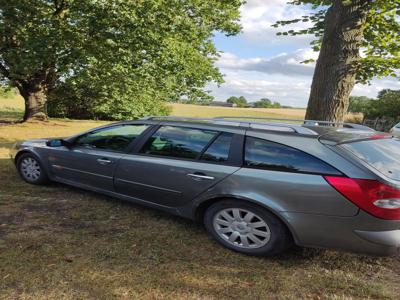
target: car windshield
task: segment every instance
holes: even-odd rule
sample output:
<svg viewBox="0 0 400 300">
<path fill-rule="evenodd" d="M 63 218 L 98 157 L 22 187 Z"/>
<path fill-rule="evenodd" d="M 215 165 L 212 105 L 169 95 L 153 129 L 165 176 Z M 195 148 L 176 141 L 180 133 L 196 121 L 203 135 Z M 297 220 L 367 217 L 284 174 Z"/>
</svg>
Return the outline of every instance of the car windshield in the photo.
<svg viewBox="0 0 400 300">
<path fill-rule="evenodd" d="M 390 178 L 396 180 L 400 180 L 400 139 L 394 138 L 389 139 L 384 139 L 368 140 L 345 144 L 342 146 L 354 154 L 359 158 L 377 170 L 381 173 Z"/>
</svg>

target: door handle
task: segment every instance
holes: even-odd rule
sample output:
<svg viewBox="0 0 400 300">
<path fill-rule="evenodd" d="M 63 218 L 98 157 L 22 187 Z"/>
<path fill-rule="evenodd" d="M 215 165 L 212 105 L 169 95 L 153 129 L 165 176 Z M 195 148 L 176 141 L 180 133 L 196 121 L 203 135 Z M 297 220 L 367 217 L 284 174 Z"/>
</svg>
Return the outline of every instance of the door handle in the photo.
<svg viewBox="0 0 400 300">
<path fill-rule="evenodd" d="M 100 164 L 104 165 L 111 164 L 112 162 L 112 161 L 106 158 L 99 158 L 101 159 L 97 159 L 97 162 Z"/>
<path fill-rule="evenodd" d="M 186 175 L 188 176 L 195 180 L 214 180 L 215 178 L 215 177 L 204 175 L 206 174 L 200 173 L 190 173 Z"/>
</svg>

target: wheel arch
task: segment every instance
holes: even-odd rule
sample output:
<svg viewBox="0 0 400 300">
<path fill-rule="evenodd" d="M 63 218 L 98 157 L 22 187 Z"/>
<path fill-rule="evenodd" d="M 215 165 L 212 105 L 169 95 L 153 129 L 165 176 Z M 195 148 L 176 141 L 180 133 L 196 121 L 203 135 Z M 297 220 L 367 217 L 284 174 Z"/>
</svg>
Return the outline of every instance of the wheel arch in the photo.
<svg viewBox="0 0 400 300">
<path fill-rule="evenodd" d="M 21 156 L 25 154 L 29 154 L 33 156 L 37 159 L 44 169 L 47 175 L 49 173 L 47 167 L 42 158 L 42 157 L 33 151 L 29 149 L 22 149 L 15 155 L 14 160 L 15 166 L 18 167 L 18 161 Z"/>
<path fill-rule="evenodd" d="M 193 214 L 193 218 L 196 222 L 203 223 L 204 214 L 209 207 L 215 203 L 225 200 L 235 200 L 243 202 L 248 202 L 260 207 L 266 210 L 278 218 L 286 227 L 292 238 L 295 242 L 297 244 L 298 239 L 295 231 L 288 221 L 277 211 L 265 204 L 255 200 L 242 197 L 235 196 L 229 195 L 224 196 L 217 196 L 206 199 L 199 203 L 195 208 Z"/>
</svg>

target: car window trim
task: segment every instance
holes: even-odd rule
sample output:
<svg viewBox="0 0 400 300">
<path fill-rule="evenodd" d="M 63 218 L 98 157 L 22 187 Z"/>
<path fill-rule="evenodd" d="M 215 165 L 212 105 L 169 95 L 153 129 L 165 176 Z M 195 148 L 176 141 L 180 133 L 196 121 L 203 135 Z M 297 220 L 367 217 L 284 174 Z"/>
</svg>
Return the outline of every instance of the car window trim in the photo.
<svg viewBox="0 0 400 300">
<path fill-rule="evenodd" d="M 204 154 L 209 148 L 223 133 L 224 132 L 217 131 L 217 133 L 207 144 L 203 149 L 198 155 L 196 158 L 197 160 L 201 160 L 201 159 Z"/>
<path fill-rule="evenodd" d="M 243 160 L 243 168 L 254 169 L 269 171 L 276 172 L 290 173 L 303 174 L 316 175 L 323 176 L 327 176 L 331 175 L 341 177 L 341 176 L 345 177 L 345 175 L 340 171 L 336 168 L 334 167 L 330 164 L 320 159 L 313 155 L 294 147 L 273 141 L 261 138 L 246 135 L 244 141 L 243 148 L 243 152 L 242 156 Z M 245 156 L 246 152 L 245 150 L 246 146 L 246 142 L 248 138 L 251 138 L 260 140 L 276 144 L 282 146 L 294 149 L 311 157 L 327 165 L 332 168 L 332 169 L 337 171 L 337 173 L 325 173 L 317 172 L 299 171 L 289 170 L 285 171 L 270 169 L 265 167 L 251 166 L 247 165 Z"/>
<path fill-rule="evenodd" d="M 183 126 L 167 124 L 156 124 L 158 125 L 153 125 L 147 133 L 141 137 L 140 141 L 134 145 L 131 150 L 128 154 L 147 157 L 162 158 L 164 159 L 179 160 L 191 162 L 196 162 L 208 164 L 222 165 L 233 166 L 241 167 L 243 163 L 242 155 L 243 151 L 243 145 L 245 136 L 242 134 L 233 133 L 228 131 L 222 131 L 219 129 L 216 130 L 209 128 L 206 129 L 193 126 Z M 217 133 L 205 147 L 202 152 L 207 150 L 210 145 L 223 133 L 232 133 L 233 137 L 231 143 L 228 160 L 224 162 L 216 162 L 201 160 L 201 156 L 194 158 L 184 158 L 180 157 L 166 156 L 143 153 L 140 152 L 144 146 L 149 140 L 160 128 L 166 126 L 175 127 L 209 131 L 213 131 Z M 236 148 L 240 151 L 232 151 Z"/>
<path fill-rule="evenodd" d="M 125 124 L 114 124 L 107 127 L 104 127 L 93 130 L 85 133 L 76 137 L 73 142 L 72 149 L 85 149 L 99 151 L 104 152 L 108 152 L 122 154 L 127 154 L 137 141 L 154 125 L 143 123 L 129 123 Z M 127 147 L 122 151 L 100 148 L 91 147 L 87 147 L 75 144 L 78 139 L 89 134 L 96 133 L 96 132 L 105 130 L 118 127 L 131 126 L 144 126 L 148 126 L 145 130 L 129 143 Z"/>
</svg>

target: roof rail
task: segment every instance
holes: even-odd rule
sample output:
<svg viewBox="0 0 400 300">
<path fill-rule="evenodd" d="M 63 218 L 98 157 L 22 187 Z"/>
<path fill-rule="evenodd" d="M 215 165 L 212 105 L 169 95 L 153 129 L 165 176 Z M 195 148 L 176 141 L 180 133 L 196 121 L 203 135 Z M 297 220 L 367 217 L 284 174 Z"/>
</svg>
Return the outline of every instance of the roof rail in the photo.
<svg viewBox="0 0 400 300">
<path fill-rule="evenodd" d="M 307 127 L 320 126 L 332 126 L 348 128 L 363 130 L 374 131 L 373 129 L 364 125 L 357 124 L 353 123 L 341 122 L 321 121 L 315 120 L 293 119 L 276 118 L 260 117 L 234 117 L 229 116 L 225 117 L 218 117 L 218 119 L 243 119 L 248 120 L 246 119 L 255 120 L 262 120 L 278 122 L 278 121 L 283 122 L 294 122 L 299 123 Z"/>
<path fill-rule="evenodd" d="M 147 117 L 142 120 L 157 120 L 161 121 L 165 120 L 172 121 L 186 121 L 203 122 L 207 122 L 219 125 L 233 126 L 240 127 L 266 130 L 283 132 L 296 133 L 308 135 L 317 135 L 316 132 L 308 128 L 306 128 L 300 125 L 291 124 L 274 122 L 252 122 L 240 120 L 243 117 L 237 117 L 235 121 L 235 117 L 227 117 L 205 118 L 176 117 L 170 116 L 163 116 L 159 117 Z M 263 119 L 261 118 L 254 118 L 257 119 Z"/>
</svg>

